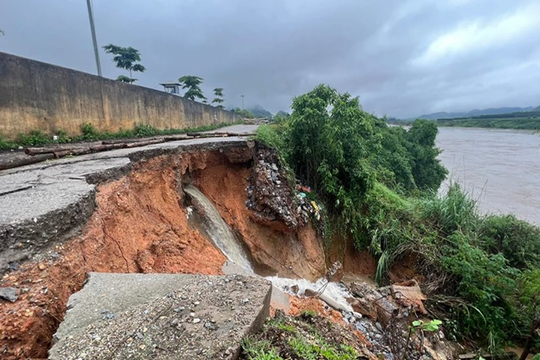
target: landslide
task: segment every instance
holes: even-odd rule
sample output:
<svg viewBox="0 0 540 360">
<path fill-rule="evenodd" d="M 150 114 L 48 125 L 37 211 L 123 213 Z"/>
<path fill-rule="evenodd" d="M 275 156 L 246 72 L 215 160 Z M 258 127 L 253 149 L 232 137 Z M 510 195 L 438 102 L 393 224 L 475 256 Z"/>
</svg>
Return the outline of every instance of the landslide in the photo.
<svg viewBox="0 0 540 360">
<path fill-rule="evenodd" d="M 198 170 L 193 173 L 194 184 L 215 204 L 220 214 L 244 243 L 248 249 L 258 273 L 262 275 L 279 275 L 283 277 L 302 278 L 314 280 L 324 275 L 326 268 L 323 244 L 312 224 L 299 213 L 295 204 L 292 191 L 281 171 L 275 152 L 264 148 L 255 148 L 256 164 L 250 168 L 236 164 L 232 166 L 219 157 L 208 158 L 207 167 Z M 237 195 L 251 193 L 252 203 L 243 196 Z M 273 179 L 271 171 L 276 174 Z M 253 210 L 247 209 L 248 204 Z M 278 170 L 268 170 L 273 168 Z"/>
<path fill-rule="evenodd" d="M 96 197 L 97 208 L 79 235 L 46 251 L 37 259 L 22 264 L 19 269 L 4 276 L 0 285 L 19 288 L 19 299 L 13 303 L 0 301 L 0 353 L 2 359 L 46 358 L 54 334 L 64 315 L 69 296 L 82 288 L 87 272 L 221 274 L 226 258 L 206 237 L 188 223 L 187 208 L 189 201 L 182 191 L 183 183 L 193 181 L 214 203 L 223 217 L 250 251 L 256 267 L 269 273 L 290 276 L 317 277 L 325 272 L 324 251 L 314 229 L 308 224 L 297 224 L 292 228 L 281 217 L 268 215 L 277 208 L 265 209 L 266 218 L 263 222 L 256 212 L 246 207 L 247 190 L 258 176 L 253 173 L 253 159 L 257 149 L 243 147 L 230 149 L 157 156 L 148 160 L 135 163 L 131 172 L 120 179 L 98 185 Z M 291 194 L 284 184 L 278 192 Z"/>
</svg>

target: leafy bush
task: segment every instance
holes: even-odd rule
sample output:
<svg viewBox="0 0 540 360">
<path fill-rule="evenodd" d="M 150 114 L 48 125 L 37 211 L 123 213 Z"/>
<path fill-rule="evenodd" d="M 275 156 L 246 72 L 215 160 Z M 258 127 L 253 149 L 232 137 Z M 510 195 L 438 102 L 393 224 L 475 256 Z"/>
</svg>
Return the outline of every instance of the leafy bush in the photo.
<svg viewBox="0 0 540 360">
<path fill-rule="evenodd" d="M 455 310 L 453 314 L 459 325 L 459 331 L 458 338 L 486 338 L 491 339 L 490 347 L 499 347 L 503 345 L 505 340 L 509 340 L 507 331 L 513 328 L 517 315 L 509 302 L 516 285 L 516 281 L 519 271 L 507 266 L 507 260 L 500 254 L 490 255 L 472 244 L 470 239 L 466 235 L 456 232 L 447 239 L 448 244 L 443 247 L 442 251 L 443 255 L 442 264 L 444 268 L 455 280 L 455 288 L 451 289 L 450 294 L 456 294 L 465 299 L 470 305 Z"/>
<path fill-rule="evenodd" d="M 97 140 L 99 139 L 101 135 L 97 129 L 90 123 L 84 123 L 86 124 L 82 124 L 80 128 L 81 130 L 82 135 L 81 136 L 81 140 Z"/>
<path fill-rule="evenodd" d="M 58 143 L 68 143 L 72 141 L 71 137 L 69 137 L 66 131 L 62 129 L 59 129 L 57 132 L 58 139 Z"/>
<path fill-rule="evenodd" d="M 41 130 L 33 130 L 26 134 L 20 134 L 17 141 L 20 144 L 24 146 L 41 146 L 52 142 L 52 138 L 47 135 Z"/>
<path fill-rule="evenodd" d="M 141 124 L 137 124 L 134 129 L 133 131 L 135 136 L 138 137 L 148 137 L 155 136 L 159 134 L 159 130 L 158 130 L 150 125 Z"/>
<path fill-rule="evenodd" d="M 261 142 L 270 147 L 278 149 L 284 149 L 284 140 L 283 136 L 284 128 L 271 125 L 260 125 L 257 130 L 257 140 Z"/>
<path fill-rule="evenodd" d="M 9 149 L 17 147 L 17 145 L 3 137 L 1 133 L 0 135 L 0 150 L 7 149 Z"/>
<path fill-rule="evenodd" d="M 510 266 L 521 269 L 528 268 L 540 268 L 540 229 L 524 221 L 518 219 L 512 215 L 493 215 L 485 218 L 482 223 L 480 231 L 481 233 L 481 240 L 485 245 L 486 250 L 492 253 L 501 253 L 508 261 Z"/>
<path fill-rule="evenodd" d="M 523 272 L 532 271 L 540 267 L 540 229 L 512 216 L 483 216 L 479 214 L 476 203 L 454 183 L 443 197 L 437 197 L 436 192 L 447 173 L 436 157 L 441 153 L 435 146 L 437 129 L 433 122 L 416 120 L 409 131 L 399 128 L 389 128 L 384 120 L 363 112 L 357 99 L 320 84 L 309 93 L 294 98 L 290 117 L 273 126 L 264 126 L 259 129 L 258 139 L 270 146 L 276 147 L 303 183 L 312 187 L 316 196 L 322 200 L 328 210 L 327 223 L 345 239 L 353 239 L 358 250 L 367 248 L 378 258 L 377 281 L 384 281 L 389 268 L 405 254 L 413 254 L 417 260 L 417 269 L 426 279 L 425 289 L 435 300 L 433 310 L 442 310 L 446 317 L 445 328 L 450 329 L 456 338 L 474 339 L 493 350 L 512 340 L 523 340 L 523 330 L 528 328 L 528 320 L 520 314 L 525 301 L 515 294 Z"/>
</svg>

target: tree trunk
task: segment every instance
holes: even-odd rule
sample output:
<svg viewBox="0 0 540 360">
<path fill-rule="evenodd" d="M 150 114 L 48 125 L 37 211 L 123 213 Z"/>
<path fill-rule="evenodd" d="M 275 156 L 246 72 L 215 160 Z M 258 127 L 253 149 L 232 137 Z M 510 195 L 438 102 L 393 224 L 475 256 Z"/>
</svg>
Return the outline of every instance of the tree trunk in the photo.
<svg viewBox="0 0 540 360">
<path fill-rule="evenodd" d="M 533 321 L 529 335 L 526 342 L 521 356 L 519 360 L 525 360 L 530 352 L 534 342 L 535 333 L 537 328 L 540 327 L 540 318 L 539 320 Z"/>
</svg>

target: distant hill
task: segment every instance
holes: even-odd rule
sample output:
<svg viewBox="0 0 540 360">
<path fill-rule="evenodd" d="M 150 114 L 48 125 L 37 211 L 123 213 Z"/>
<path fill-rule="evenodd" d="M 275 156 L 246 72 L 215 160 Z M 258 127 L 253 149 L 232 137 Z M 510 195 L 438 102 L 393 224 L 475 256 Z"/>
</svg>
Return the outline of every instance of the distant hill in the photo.
<svg viewBox="0 0 540 360">
<path fill-rule="evenodd" d="M 257 117 L 260 118 L 265 118 L 272 119 L 273 115 L 273 114 L 259 105 L 256 105 L 252 107 L 247 109 L 248 110 Z"/>
<path fill-rule="evenodd" d="M 492 108 L 480 110 L 476 109 L 472 110 L 468 112 L 440 112 L 422 115 L 416 118 L 434 120 L 439 119 L 462 118 L 478 116 L 485 115 L 494 115 L 511 113 L 520 112 L 530 111 L 534 111 L 536 109 L 534 107 L 503 107 L 499 108 Z"/>
</svg>

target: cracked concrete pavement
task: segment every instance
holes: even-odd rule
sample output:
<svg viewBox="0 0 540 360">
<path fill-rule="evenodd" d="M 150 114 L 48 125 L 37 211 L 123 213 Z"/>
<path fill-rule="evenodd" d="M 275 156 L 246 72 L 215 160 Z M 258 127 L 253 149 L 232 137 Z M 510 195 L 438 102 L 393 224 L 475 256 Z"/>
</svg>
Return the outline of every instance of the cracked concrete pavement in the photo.
<svg viewBox="0 0 540 360">
<path fill-rule="evenodd" d="M 220 137 L 183 140 L 163 143 L 134 148 L 115 150 L 62 159 L 0 171 L 0 274 L 19 262 L 27 259 L 49 244 L 65 240 L 79 230 L 95 209 L 95 188 L 97 184 L 116 179 L 130 171 L 132 164 L 158 155 L 243 146 L 247 145 L 248 137 Z M 216 130 L 220 132 L 254 133 L 257 125 L 236 125 Z"/>
</svg>

